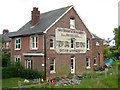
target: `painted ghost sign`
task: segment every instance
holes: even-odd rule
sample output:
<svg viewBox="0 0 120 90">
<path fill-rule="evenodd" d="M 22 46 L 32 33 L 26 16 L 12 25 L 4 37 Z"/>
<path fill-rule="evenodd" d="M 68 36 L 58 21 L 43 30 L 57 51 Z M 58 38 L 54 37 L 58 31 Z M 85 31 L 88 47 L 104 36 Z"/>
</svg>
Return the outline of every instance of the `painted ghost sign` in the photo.
<svg viewBox="0 0 120 90">
<path fill-rule="evenodd" d="M 86 35 L 85 31 L 75 30 L 68 29 L 64 28 L 57 28 L 55 33 L 55 37 L 56 41 L 55 39 L 56 51 L 58 53 L 86 53 Z"/>
</svg>

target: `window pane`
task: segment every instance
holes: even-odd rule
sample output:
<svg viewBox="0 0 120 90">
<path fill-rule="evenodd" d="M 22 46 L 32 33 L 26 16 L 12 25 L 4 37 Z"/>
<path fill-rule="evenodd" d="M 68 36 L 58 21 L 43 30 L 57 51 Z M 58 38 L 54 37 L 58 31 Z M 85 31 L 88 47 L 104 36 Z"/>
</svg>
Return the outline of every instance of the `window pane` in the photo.
<svg viewBox="0 0 120 90">
<path fill-rule="evenodd" d="M 96 64 L 96 57 L 94 57 L 94 64 Z"/>
<path fill-rule="evenodd" d="M 54 70 L 54 60 L 53 58 L 50 62 L 50 70 Z"/>
<path fill-rule="evenodd" d="M 54 37 L 52 35 L 50 38 L 50 47 L 52 47 L 53 49 L 54 45 Z"/>
<path fill-rule="evenodd" d="M 54 66 L 52 66 L 54 65 L 50 66 L 50 70 L 54 70 Z"/>
<path fill-rule="evenodd" d="M 20 39 L 18 39 L 18 43 L 20 43 Z"/>
<path fill-rule="evenodd" d="M 70 18 L 70 27 L 71 29 L 75 29 L 75 22 L 74 18 Z"/>
<path fill-rule="evenodd" d="M 18 43 L 18 40 L 16 38 L 16 43 Z"/>
<path fill-rule="evenodd" d="M 86 66 L 89 66 L 89 58 L 86 58 Z"/>
<path fill-rule="evenodd" d="M 72 38 L 71 40 L 71 48 L 75 47 L 74 46 L 74 42 Z"/>
<path fill-rule="evenodd" d="M 18 44 L 18 48 L 20 48 L 20 44 Z"/>
</svg>

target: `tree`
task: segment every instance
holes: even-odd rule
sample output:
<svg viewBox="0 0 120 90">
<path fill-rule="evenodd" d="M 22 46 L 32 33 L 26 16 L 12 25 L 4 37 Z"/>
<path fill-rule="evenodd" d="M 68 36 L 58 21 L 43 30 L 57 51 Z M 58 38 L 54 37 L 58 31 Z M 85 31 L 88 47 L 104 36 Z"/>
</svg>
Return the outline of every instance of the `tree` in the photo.
<svg viewBox="0 0 120 90">
<path fill-rule="evenodd" d="M 106 44 L 109 46 L 110 45 L 110 41 L 111 41 L 109 37 L 106 41 L 105 39 Z"/>
<path fill-rule="evenodd" d="M 120 55 L 120 25 L 118 28 L 114 28 L 114 31 L 113 32 L 115 36 L 114 38 L 116 46 L 116 50 L 115 51 L 118 59 Z"/>
<path fill-rule="evenodd" d="M 106 43 L 104 46 L 104 58 L 112 58 L 113 57 L 113 53 L 112 52 Z"/>
</svg>

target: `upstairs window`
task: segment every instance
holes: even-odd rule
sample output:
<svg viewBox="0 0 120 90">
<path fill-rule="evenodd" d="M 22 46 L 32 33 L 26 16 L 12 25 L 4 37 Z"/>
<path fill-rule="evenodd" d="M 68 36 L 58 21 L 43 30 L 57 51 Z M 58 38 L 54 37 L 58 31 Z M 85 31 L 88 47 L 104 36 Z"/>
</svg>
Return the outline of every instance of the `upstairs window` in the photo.
<svg viewBox="0 0 120 90">
<path fill-rule="evenodd" d="M 90 51 L 90 40 L 87 39 L 87 47 L 86 45 L 88 51 L 89 49 Z"/>
<path fill-rule="evenodd" d="M 9 42 L 7 42 L 6 45 L 6 49 L 10 48 L 9 47 Z"/>
<path fill-rule="evenodd" d="M 75 20 L 72 16 L 70 19 L 70 29 L 75 29 Z"/>
<path fill-rule="evenodd" d="M 20 50 L 21 48 L 21 38 L 16 38 L 15 41 L 15 50 Z"/>
<path fill-rule="evenodd" d="M 54 49 L 54 36 L 50 36 L 50 49 Z"/>
<path fill-rule="evenodd" d="M 99 46 L 99 42 L 96 42 L 96 46 Z"/>
<path fill-rule="evenodd" d="M 35 36 L 31 36 L 31 40 L 30 38 L 31 42 L 30 44 L 32 45 L 30 45 L 32 50 L 33 49 L 38 49 L 38 36 L 36 34 Z"/>
</svg>

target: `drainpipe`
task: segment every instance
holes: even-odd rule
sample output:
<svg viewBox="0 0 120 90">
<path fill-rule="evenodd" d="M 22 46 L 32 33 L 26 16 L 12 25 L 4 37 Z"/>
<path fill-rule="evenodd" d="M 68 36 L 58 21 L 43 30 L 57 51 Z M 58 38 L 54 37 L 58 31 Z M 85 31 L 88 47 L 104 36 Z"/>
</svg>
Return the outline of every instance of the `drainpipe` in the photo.
<svg viewBox="0 0 120 90">
<path fill-rule="evenodd" d="M 44 33 L 44 70 L 45 80 L 46 78 L 46 33 Z"/>
</svg>

